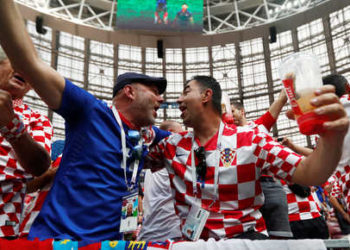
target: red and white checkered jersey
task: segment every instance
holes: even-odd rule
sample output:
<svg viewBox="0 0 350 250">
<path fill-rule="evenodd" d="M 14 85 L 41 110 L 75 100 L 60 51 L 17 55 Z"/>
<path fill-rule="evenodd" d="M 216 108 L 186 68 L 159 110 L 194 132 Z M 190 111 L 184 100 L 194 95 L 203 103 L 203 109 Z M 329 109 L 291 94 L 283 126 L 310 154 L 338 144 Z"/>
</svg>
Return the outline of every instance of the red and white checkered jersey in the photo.
<svg viewBox="0 0 350 250">
<path fill-rule="evenodd" d="M 268 111 L 265 113 L 260 117 L 254 121 L 249 121 L 246 125 L 252 129 L 256 129 L 260 131 L 268 134 L 275 123 L 276 121 L 276 119 L 274 119 L 269 111 Z"/>
<path fill-rule="evenodd" d="M 211 213 L 205 225 L 201 238 L 205 239 L 209 237 L 220 238 L 230 238 L 250 230 L 261 232 L 265 230 L 265 225 L 259 209 L 263 204 L 264 200 L 259 180 L 261 171 L 266 170 L 269 174 L 290 181 L 295 170 L 302 157 L 277 143 L 269 136 L 264 133 L 260 133 L 245 126 L 241 127 L 226 126 L 225 124 L 220 144 L 217 144 L 218 132 L 204 145 L 207 167 L 207 171 L 204 188 L 197 180 L 197 200 L 193 191 L 192 181 L 191 158 L 192 132 L 185 132 L 178 134 L 174 134 L 160 142 L 150 153 L 150 157 L 164 157 L 175 199 L 175 208 L 183 224 L 189 212 L 191 206 L 196 203 Z M 214 191 L 214 174 L 217 161 L 215 157 L 217 147 L 221 152 L 219 164 L 218 189 L 218 200 L 210 207 L 215 196 Z M 201 144 L 196 138 L 194 145 L 194 150 Z"/>
<path fill-rule="evenodd" d="M 336 170 L 331 176 L 332 177 L 329 177 L 327 181 L 331 186 L 332 184 L 332 190 L 331 188 L 330 196 L 332 196 L 338 199 L 343 199 L 343 195 L 339 180 L 341 176 L 341 172 L 343 172 L 343 170 L 341 171 Z M 345 167 L 344 170 L 350 170 L 348 167 Z"/>
<path fill-rule="evenodd" d="M 331 196 L 336 198 L 338 199 L 342 199 L 343 197 L 342 191 L 340 185 L 339 186 L 339 182 L 338 178 L 335 178 L 333 174 L 332 182 L 329 182 L 332 184 L 332 188 L 330 194 Z"/>
<path fill-rule="evenodd" d="M 338 179 L 348 171 L 344 169 L 350 165 L 350 131 L 349 129 L 347 133 L 345 136 L 343 144 L 342 156 L 334 173 L 333 173 Z M 344 95 L 340 98 L 340 102 L 342 103 L 345 110 L 347 114 L 348 118 L 350 118 L 350 104 L 349 95 Z"/>
<path fill-rule="evenodd" d="M 332 195 L 335 195 L 336 198 L 344 199 L 348 213 L 350 213 L 350 131 L 349 129 L 344 139 L 342 155 L 337 167 L 333 175 L 337 180 L 337 185 L 333 185 L 334 193 L 332 189 Z M 340 101 L 343 105 L 348 117 L 350 118 L 350 95 L 343 95 L 340 99 Z"/>
<path fill-rule="evenodd" d="M 27 237 L 29 233 L 32 224 L 39 213 L 47 195 L 52 185 L 52 183 L 47 183 L 42 189 L 37 191 L 33 193 L 26 194 L 25 196 L 23 209 L 21 219 L 19 231 L 19 236 L 22 237 Z M 62 155 L 58 156 L 56 160 L 51 164 L 50 169 L 57 168 L 61 161 Z"/>
<path fill-rule="evenodd" d="M 338 184 L 340 188 L 340 192 L 342 194 L 337 197 L 338 198 L 343 199 L 344 202 L 346 207 L 346 211 L 350 214 L 350 166 L 346 166 L 343 168 L 343 172 L 342 174 L 338 180 Z"/>
<path fill-rule="evenodd" d="M 268 134 L 269 134 L 272 127 L 275 124 L 276 120 L 277 119 L 274 119 L 269 111 L 268 111 L 265 113 L 260 117 L 254 121 L 252 121 L 248 122 L 247 126 L 254 130 L 256 130 L 256 132 L 262 132 Z M 262 176 L 267 177 L 271 177 L 273 176 L 265 175 L 267 174 L 262 174 Z"/>
<path fill-rule="evenodd" d="M 281 183 L 285 192 L 287 197 L 288 209 L 289 221 L 296 221 L 312 219 L 316 218 L 321 216 L 319 208 L 311 193 L 308 197 L 303 198 L 293 193 L 288 186 L 282 179 Z"/>
<path fill-rule="evenodd" d="M 32 177 L 32 175 L 26 172 L 20 165 L 16 158 L 15 152 L 9 142 L 0 135 L 0 193 L 1 197 L 0 204 L 0 237 L 5 236 L 16 236 L 18 235 L 20 219 L 26 187 L 26 181 Z M 24 125 L 27 132 L 31 135 L 33 139 L 41 145 L 50 153 L 51 147 L 51 139 L 53 135 L 53 132 L 51 124 L 47 117 L 44 116 L 37 112 L 33 111 L 25 104 L 20 100 L 13 101 L 13 108 L 15 113 L 18 114 Z"/>
</svg>

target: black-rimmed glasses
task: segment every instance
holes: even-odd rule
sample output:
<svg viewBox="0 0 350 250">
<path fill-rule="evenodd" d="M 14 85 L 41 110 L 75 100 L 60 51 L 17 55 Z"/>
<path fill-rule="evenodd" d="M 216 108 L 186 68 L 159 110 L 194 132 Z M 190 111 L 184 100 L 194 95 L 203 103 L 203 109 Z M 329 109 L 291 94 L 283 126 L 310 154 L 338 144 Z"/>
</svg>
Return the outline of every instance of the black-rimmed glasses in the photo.
<svg viewBox="0 0 350 250">
<path fill-rule="evenodd" d="M 198 165 L 197 163 L 196 170 L 197 178 L 203 181 L 205 180 L 207 169 L 207 167 L 205 155 L 205 150 L 203 146 L 202 146 L 200 147 L 199 147 L 195 150 L 194 151 L 195 155 L 198 160 Z"/>
</svg>

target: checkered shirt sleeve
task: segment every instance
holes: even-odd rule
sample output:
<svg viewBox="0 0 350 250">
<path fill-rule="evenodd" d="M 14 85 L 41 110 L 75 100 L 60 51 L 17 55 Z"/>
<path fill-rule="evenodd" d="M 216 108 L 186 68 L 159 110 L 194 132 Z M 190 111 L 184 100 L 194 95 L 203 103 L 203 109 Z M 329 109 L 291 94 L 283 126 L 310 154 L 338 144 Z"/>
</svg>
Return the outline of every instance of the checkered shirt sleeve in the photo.
<svg viewBox="0 0 350 250">
<path fill-rule="evenodd" d="M 289 151 L 283 151 L 283 146 L 275 150 L 276 145 L 267 140 L 268 136 L 262 133 L 258 133 L 247 127 L 230 127 L 225 125 L 221 142 L 217 144 L 217 135 L 204 144 L 207 167 L 207 172 L 204 185 L 197 180 L 196 184 L 198 192 L 195 196 L 192 185 L 191 155 L 192 137 L 192 132 L 186 132 L 179 134 L 174 134 L 161 142 L 150 154 L 154 157 L 164 157 L 164 163 L 168 170 L 171 186 L 174 192 L 175 202 L 175 209 L 183 224 L 191 207 L 195 203 L 210 212 L 207 222 L 201 236 L 204 239 L 210 237 L 219 238 L 232 237 L 252 229 L 259 232 L 265 231 L 265 225 L 259 209 L 263 204 L 263 195 L 258 179 L 263 168 L 270 169 L 273 174 L 283 178 L 290 179 L 300 158 Z M 217 145 L 220 151 L 218 187 L 218 200 L 215 200 L 214 185 L 215 166 L 217 162 Z M 198 140 L 193 147 L 198 148 Z"/>
<path fill-rule="evenodd" d="M 25 182 L 33 176 L 26 172 L 20 165 L 16 158 L 16 155 L 9 142 L 2 137 L 0 137 L 0 197 L 1 195 L 0 204 L 0 237 L 5 236 L 14 236 L 18 235 L 19 226 L 26 186 Z M 27 132 L 50 153 L 51 147 L 52 127 L 48 119 L 38 113 L 33 111 L 26 105 L 20 102 L 20 104 L 14 106 L 14 112 L 19 116 L 23 123 Z"/>
<path fill-rule="evenodd" d="M 296 166 L 299 164 L 303 157 L 297 154 L 288 148 L 283 146 L 277 142 L 276 142 L 269 136 L 264 133 L 259 133 L 254 134 L 253 141 L 257 146 L 255 150 L 254 154 L 257 158 L 256 164 L 263 170 L 268 174 L 284 180 L 288 182 L 288 183 L 292 181 L 292 177 L 296 169 Z"/>
<path fill-rule="evenodd" d="M 268 111 L 265 113 L 260 117 L 258 119 L 254 121 L 254 123 L 262 132 L 269 133 L 269 132 L 274 124 L 276 123 L 276 119 L 274 119 L 269 111 Z"/>
<path fill-rule="evenodd" d="M 300 197 L 292 192 L 286 183 L 287 182 L 281 181 L 282 185 L 287 197 L 289 221 L 296 221 L 312 219 L 317 218 L 321 216 L 319 207 L 311 194 L 307 197 L 304 198 Z"/>
</svg>

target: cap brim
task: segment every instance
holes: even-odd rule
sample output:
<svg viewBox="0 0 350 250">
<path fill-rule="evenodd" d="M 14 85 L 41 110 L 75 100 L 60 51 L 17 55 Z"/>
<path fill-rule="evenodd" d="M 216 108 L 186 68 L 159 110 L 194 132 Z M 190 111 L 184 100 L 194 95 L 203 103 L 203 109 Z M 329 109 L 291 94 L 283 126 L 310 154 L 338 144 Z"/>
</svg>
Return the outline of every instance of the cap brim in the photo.
<svg viewBox="0 0 350 250">
<path fill-rule="evenodd" d="M 148 79 L 138 79 L 137 81 L 141 83 L 149 85 L 153 85 L 157 86 L 159 94 L 163 94 L 165 92 L 167 84 L 167 80 L 165 78 L 161 78 L 151 77 Z M 136 83 L 136 78 L 135 81 Z"/>
</svg>

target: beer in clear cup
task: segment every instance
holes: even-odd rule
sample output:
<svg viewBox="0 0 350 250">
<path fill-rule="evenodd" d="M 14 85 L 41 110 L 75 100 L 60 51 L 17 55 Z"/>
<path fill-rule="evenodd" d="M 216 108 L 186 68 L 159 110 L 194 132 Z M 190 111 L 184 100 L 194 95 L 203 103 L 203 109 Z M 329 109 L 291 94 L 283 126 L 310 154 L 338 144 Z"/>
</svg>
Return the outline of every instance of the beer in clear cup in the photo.
<svg viewBox="0 0 350 250">
<path fill-rule="evenodd" d="M 313 112 L 316 107 L 309 102 L 315 97 L 314 91 L 323 86 L 322 82 L 321 69 L 314 55 L 302 53 L 296 53 L 289 56 L 283 60 L 279 70 L 281 79 L 293 111 L 301 133 L 306 135 L 317 134 L 323 131 L 323 123 L 327 120 L 327 116 L 317 115 Z"/>
</svg>

